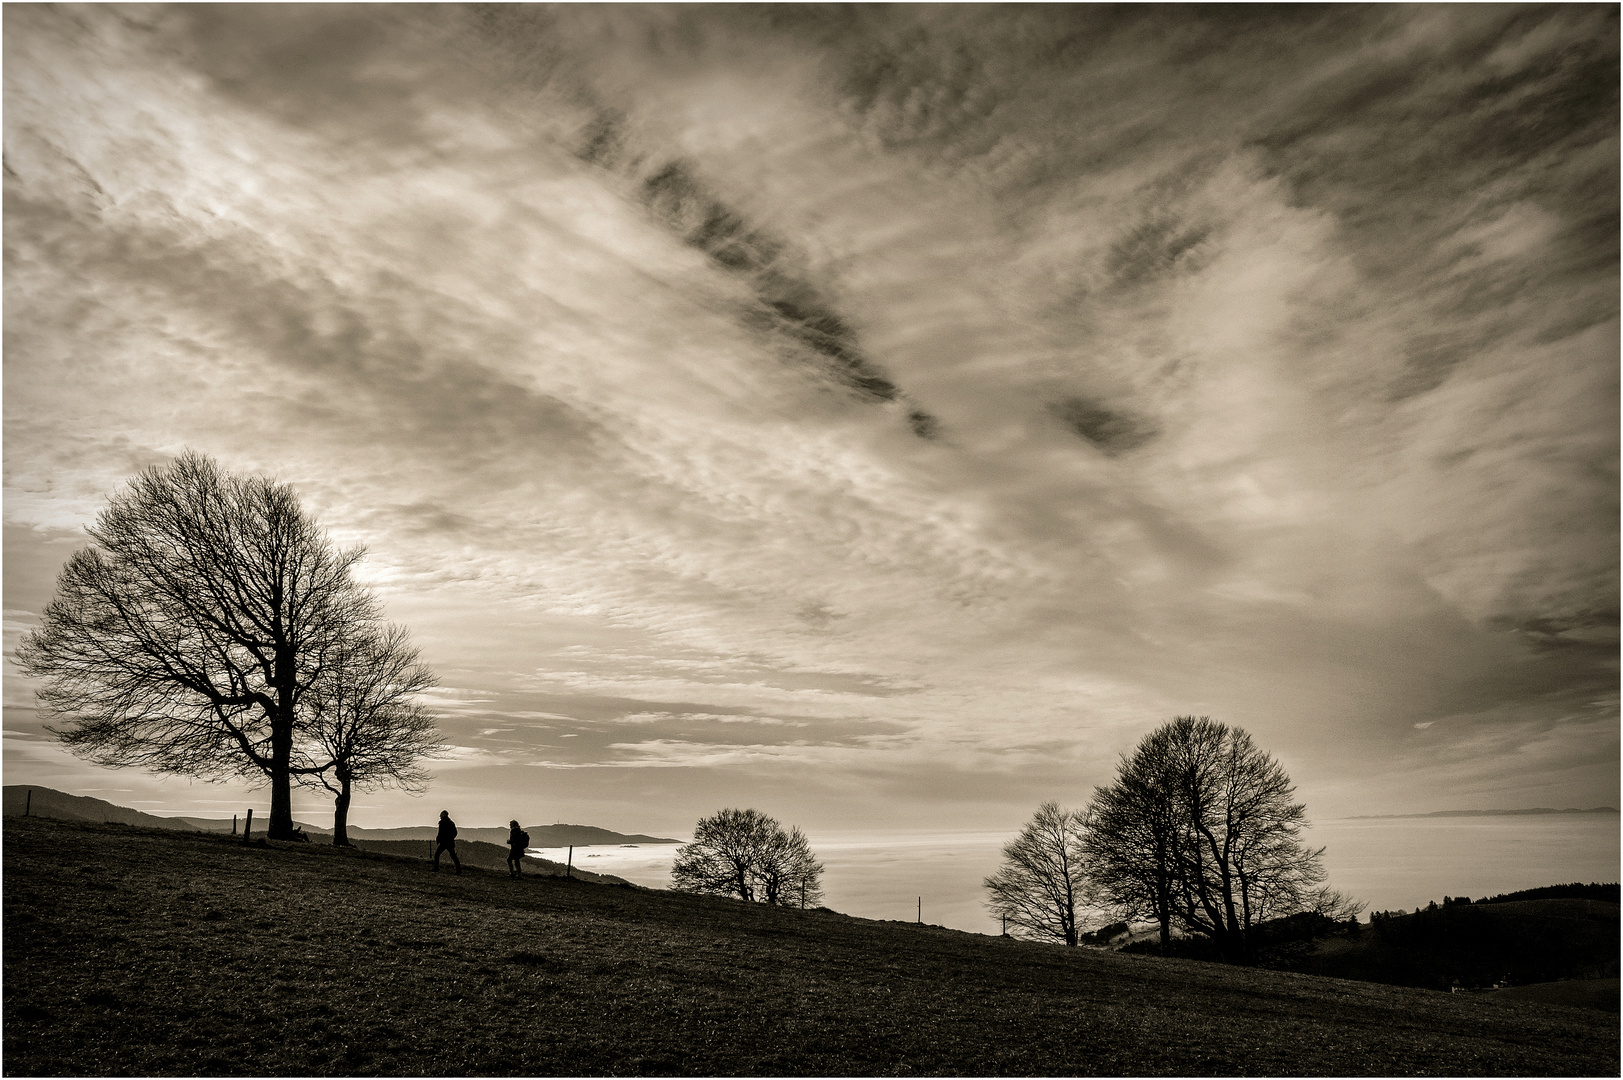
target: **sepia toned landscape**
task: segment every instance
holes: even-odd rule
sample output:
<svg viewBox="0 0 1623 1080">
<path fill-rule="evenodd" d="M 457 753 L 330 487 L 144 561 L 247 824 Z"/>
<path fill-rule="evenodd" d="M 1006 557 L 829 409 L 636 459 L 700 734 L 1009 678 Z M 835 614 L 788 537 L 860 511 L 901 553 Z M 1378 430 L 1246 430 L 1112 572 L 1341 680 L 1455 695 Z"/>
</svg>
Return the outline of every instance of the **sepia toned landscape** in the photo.
<svg viewBox="0 0 1623 1080">
<path fill-rule="evenodd" d="M 4 1071 L 19 1075 L 1616 1075 L 1619 1003 L 1619 9 L 1600 4 L 107 4 L 11 4 L 4 9 Z"/>
</svg>

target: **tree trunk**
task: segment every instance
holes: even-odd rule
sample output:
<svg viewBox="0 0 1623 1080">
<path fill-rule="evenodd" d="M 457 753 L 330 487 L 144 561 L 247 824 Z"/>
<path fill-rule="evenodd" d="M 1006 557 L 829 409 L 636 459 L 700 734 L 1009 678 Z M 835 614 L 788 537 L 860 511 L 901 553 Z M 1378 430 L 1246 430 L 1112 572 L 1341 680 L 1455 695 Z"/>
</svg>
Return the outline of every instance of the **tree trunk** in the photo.
<svg viewBox="0 0 1623 1080">
<path fill-rule="evenodd" d="M 294 828 L 291 812 L 291 760 L 293 736 L 293 720 L 291 708 L 278 708 L 278 715 L 272 717 L 272 759 L 270 775 L 271 799 L 267 836 L 274 840 L 293 840 Z"/>
<path fill-rule="evenodd" d="M 339 774 L 341 789 L 335 800 L 333 846 L 351 846 L 347 835 L 347 814 L 351 798 L 351 786 L 350 777 L 346 774 Z"/>
</svg>

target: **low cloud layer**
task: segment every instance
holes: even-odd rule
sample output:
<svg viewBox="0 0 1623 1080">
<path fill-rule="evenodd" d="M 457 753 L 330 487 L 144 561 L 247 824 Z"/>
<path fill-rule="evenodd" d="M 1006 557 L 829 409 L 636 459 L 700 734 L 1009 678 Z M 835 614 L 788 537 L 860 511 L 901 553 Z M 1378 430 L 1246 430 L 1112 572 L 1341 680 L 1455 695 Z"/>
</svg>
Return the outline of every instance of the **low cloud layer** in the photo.
<svg viewBox="0 0 1623 1080">
<path fill-rule="evenodd" d="M 1607 7 L 1276 8 L 520 6 L 506 7 L 9 7 L 6 12 L 6 651 L 48 600 L 55 568 L 112 489 L 186 447 L 292 482 L 334 537 L 370 547 L 364 572 L 454 692 L 435 698 L 455 752 L 433 791 L 503 821 L 516 798 L 557 816 L 668 832 L 719 806 L 763 799 L 780 818 L 815 824 L 1016 822 L 1043 798 L 1079 803 L 1144 732 L 1177 712 L 1246 726 L 1285 761 L 1317 814 L 1617 801 L 1617 22 Z M 8 678 L 7 775 L 88 790 L 94 772 L 60 757 L 27 718 L 28 686 Z M 381 795 L 369 810 L 392 823 L 423 811 Z"/>
</svg>

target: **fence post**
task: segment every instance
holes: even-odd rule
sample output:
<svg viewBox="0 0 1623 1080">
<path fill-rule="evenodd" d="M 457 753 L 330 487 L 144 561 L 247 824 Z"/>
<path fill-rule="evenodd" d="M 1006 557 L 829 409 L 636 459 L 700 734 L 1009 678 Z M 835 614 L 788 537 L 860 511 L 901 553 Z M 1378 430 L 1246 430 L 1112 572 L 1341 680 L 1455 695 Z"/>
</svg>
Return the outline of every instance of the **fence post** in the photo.
<svg viewBox="0 0 1623 1080">
<path fill-rule="evenodd" d="M 572 857 L 573 845 L 569 846 L 568 860 L 566 867 L 566 878 L 572 878 Z"/>
<path fill-rule="evenodd" d="M 231 832 L 232 837 L 238 835 L 239 827 L 239 816 L 235 813 L 233 816 L 233 824 Z"/>
<path fill-rule="evenodd" d="M 251 832 L 252 812 L 252 808 L 248 808 L 243 831 L 243 838 L 246 845 L 249 841 L 249 837 Z"/>
<path fill-rule="evenodd" d="M 25 810 L 25 817 L 30 816 L 31 808 L 31 800 L 32 790 L 30 789 L 26 793 Z"/>
</svg>

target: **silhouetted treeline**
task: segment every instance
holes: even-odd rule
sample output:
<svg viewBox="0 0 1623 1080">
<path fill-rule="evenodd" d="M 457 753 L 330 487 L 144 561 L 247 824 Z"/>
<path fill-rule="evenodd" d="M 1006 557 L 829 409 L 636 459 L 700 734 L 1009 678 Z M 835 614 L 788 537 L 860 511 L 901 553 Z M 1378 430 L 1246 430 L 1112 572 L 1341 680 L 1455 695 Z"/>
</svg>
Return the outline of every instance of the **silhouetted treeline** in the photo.
<svg viewBox="0 0 1623 1080">
<path fill-rule="evenodd" d="M 1273 969 L 1435 989 L 1472 989 L 1573 979 L 1616 978 L 1619 974 L 1619 923 L 1616 885 L 1568 885 L 1508 894 L 1492 903 L 1471 904 L 1466 897 L 1451 897 L 1415 912 L 1376 912 L 1368 924 L 1332 920 L 1310 912 L 1270 921 L 1256 927 L 1257 963 Z M 1141 941 L 1122 950 L 1212 961 L 1221 958 L 1210 939 L 1190 936 L 1166 943 Z"/>
<path fill-rule="evenodd" d="M 1488 904 L 1529 900 L 1556 899 L 1581 899 L 1615 903 L 1620 903 L 1620 883 L 1596 884 L 1569 883 L 1564 885 L 1555 885 L 1502 894 L 1476 901 L 1478 903 Z M 1468 898 L 1462 901 L 1458 897 L 1455 902 L 1469 902 Z"/>
</svg>

